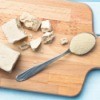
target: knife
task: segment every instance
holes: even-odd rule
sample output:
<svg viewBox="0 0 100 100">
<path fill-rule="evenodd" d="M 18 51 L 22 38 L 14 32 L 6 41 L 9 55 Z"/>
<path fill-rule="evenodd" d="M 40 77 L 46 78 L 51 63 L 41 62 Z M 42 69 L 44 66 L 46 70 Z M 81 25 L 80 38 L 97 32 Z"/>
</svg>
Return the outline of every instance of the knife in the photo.
<svg viewBox="0 0 100 100">
<path fill-rule="evenodd" d="M 48 65 L 54 62 L 65 55 L 71 52 L 69 48 L 68 50 L 67 50 L 61 54 L 47 61 L 33 67 L 27 70 L 16 76 L 16 81 L 20 82 L 26 80 L 31 77 L 35 75 L 47 67 L 48 67 Z M 100 36 L 100 34 L 96 34 L 96 36 Z"/>
</svg>

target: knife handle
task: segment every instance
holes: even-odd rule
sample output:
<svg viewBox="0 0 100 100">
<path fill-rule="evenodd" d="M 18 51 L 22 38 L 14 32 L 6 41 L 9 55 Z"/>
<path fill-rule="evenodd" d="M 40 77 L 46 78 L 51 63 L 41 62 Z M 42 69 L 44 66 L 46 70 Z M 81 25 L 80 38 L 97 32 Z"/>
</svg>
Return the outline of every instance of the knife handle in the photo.
<svg viewBox="0 0 100 100">
<path fill-rule="evenodd" d="M 23 72 L 17 76 L 16 75 L 16 80 L 19 82 L 23 81 L 35 75 L 44 69 L 50 64 L 57 60 L 65 55 L 65 54 L 70 53 L 70 50 L 69 49 L 67 50 L 61 54 L 43 63 L 33 67 Z"/>
</svg>

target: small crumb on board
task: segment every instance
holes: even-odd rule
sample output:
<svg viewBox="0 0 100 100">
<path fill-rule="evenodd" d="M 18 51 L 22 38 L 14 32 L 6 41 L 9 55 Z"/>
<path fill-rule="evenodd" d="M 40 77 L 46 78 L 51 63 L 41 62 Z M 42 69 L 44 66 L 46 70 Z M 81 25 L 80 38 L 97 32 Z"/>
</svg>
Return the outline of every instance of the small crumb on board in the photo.
<svg viewBox="0 0 100 100">
<path fill-rule="evenodd" d="M 68 39 L 66 38 L 61 38 L 60 43 L 62 45 L 66 45 L 68 43 Z"/>
<path fill-rule="evenodd" d="M 31 33 L 27 36 L 31 39 L 33 38 L 33 35 Z"/>
<path fill-rule="evenodd" d="M 18 46 L 19 48 L 19 49 L 23 51 L 29 48 L 30 47 L 29 43 L 28 43 L 25 41 L 24 41 Z"/>
</svg>

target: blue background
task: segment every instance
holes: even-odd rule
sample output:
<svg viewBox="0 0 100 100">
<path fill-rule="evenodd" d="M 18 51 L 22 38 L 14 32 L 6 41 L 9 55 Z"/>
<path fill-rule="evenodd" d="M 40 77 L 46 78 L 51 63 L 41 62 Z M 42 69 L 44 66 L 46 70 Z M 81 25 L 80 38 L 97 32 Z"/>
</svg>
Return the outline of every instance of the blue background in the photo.
<svg viewBox="0 0 100 100">
<path fill-rule="evenodd" d="M 17 100 L 100 100 L 100 70 L 94 70 L 92 71 L 88 74 L 86 79 L 85 82 L 85 83 L 81 92 L 78 96 L 74 97 L 67 97 L 59 96 L 44 94 L 40 93 L 28 92 L 23 91 L 15 90 L 0 88 L 0 100 L 14 100 L 12 99 Z M 100 34 L 100 3 L 98 2 L 83 2 L 86 3 L 92 8 L 94 17 L 94 29 L 96 34 Z M 87 0 L 89 1 L 93 1 L 94 0 Z M 99 1 L 100 0 L 96 0 L 94 1 Z M 76 1 L 78 0 L 73 0 Z M 81 1 L 83 0 L 79 0 Z"/>
<path fill-rule="evenodd" d="M 68 0 L 71 1 L 75 1 L 86 2 L 100 2 L 100 0 Z"/>
</svg>

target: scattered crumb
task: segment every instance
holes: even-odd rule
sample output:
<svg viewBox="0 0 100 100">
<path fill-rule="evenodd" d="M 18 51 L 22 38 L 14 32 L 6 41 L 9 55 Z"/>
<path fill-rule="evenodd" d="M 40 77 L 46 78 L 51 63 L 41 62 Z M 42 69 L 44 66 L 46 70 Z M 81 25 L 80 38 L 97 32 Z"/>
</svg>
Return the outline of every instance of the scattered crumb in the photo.
<svg viewBox="0 0 100 100">
<path fill-rule="evenodd" d="M 25 40 L 24 43 L 23 41 L 19 47 L 22 51 L 28 49 L 30 47 L 29 42 L 28 44 Z"/>
<path fill-rule="evenodd" d="M 54 33 L 53 35 L 53 30 L 52 32 L 46 32 L 44 35 L 43 33 L 42 40 L 44 44 L 48 44 L 52 43 L 55 37 Z"/>
<path fill-rule="evenodd" d="M 52 31 L 52 28 L 51 24 L 49 20 L 44 20 L 46 21 L 42 21 L 41 26 L 42 33 L 43 32 L 48 32 Z"/>
<path fill-rule="evenodd" d="M 66 38 L 62 38 L 60 41 L 61 45 L 64 45 L 68 43 L 68 39 Z"/>
<path fill-rule="evenodd" d="M 36 51 L 39 47 L 42 41 L 42 39 L 41 38 L 37 38 L 37 39 L 34 40 L 34 38 L 30 43 L 30 45 L 33 51 Z"/>
<path fill-rule="evenodd" d="M 33 35 L 31 33 L 27 36 L 31 39 L 33 38 Z"/>
</svg>

